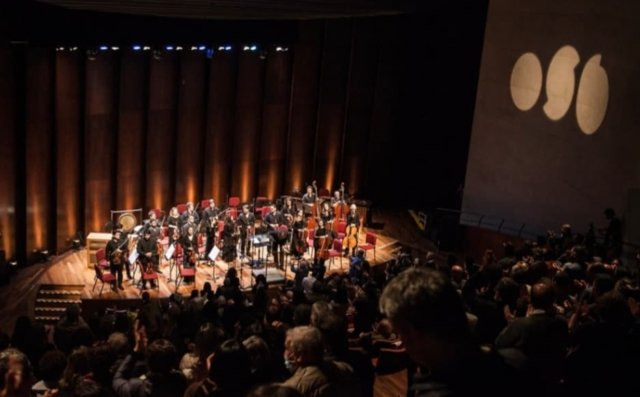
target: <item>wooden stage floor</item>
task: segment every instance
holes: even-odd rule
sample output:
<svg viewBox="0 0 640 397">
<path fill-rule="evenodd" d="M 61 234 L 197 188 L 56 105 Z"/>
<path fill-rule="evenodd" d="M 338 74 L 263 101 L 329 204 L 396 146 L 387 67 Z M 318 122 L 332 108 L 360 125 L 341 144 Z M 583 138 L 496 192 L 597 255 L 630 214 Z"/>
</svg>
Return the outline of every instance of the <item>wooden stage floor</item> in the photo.
<svg viewBox="0 0 640 397">
<path fill-rule="evenodd" d="M 141 290 L 132 281 L 126 280 L 125 274 L 124 290 L 112 291 L 109 285 L 105 285 L 102 294 L 99 294 L 100 281 L 93 290 L 95 271 L 87 266 L 86 249 L 78 251 L 69 251 L 46 262 L 19 269 L 12 277 L 9 285 L 0 287 L 0 330 L 11 333 L 16 316 L 24 315 L 34 316 L 34 312 L 38 290 L 44 285 L 61 286 L 75 286 L 80 300 L 105 300 L 120 301 L 140 298 Z M 160 267 L 159 290 L 147 289 L 152 297 L 165 298 L 176 292 L 184 295 L 188 295 L 194 288 L 201 289 L 206 281 L 215 286 L 222 284 L 228 266 L 235 266 L 241 276 L 242 288 L 249 289 L 253 283 L 252 269 L 246 262 L 242 263 L 238 260 L 230 264 L 217 260 L 214 267 L 203 262 L 198 265 L 195 284 L 182 284 L 176 291 L 175 274 L 170 275 L 170 266 L 164 259 Z M 373 251 L 367 252 L 367 258 L 373 266 L 378 266 L 393 258 L 401 246 L 400 240 L 414 242 L 417 231 L 405 211 L 394 213 L 380 214 L 377 228 L 370 230 L 378 236 L 375 261 Z M 327 260 L 327 274 L 348 271 L 349 260 L 345 258 L 335 258 L 334 261 Z M 285 274 L 281 271 L 275 270 L 270 257 L 268 262 L 269 274 L 267 278 L 275 272 L 282 278 Z M 288 280 L 294 277 L 289 268 L 286 273 Z M 364 233 L 361 233 L 359 243 L 364 243 Z"/>
</svg>

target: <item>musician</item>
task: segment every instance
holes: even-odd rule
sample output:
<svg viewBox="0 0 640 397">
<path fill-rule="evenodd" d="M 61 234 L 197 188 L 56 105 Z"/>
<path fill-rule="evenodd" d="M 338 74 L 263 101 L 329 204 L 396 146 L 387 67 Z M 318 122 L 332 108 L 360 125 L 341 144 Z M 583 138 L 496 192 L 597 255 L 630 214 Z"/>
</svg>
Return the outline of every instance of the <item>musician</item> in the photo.
<svg viewBox="0 0 640 397">
<path fill-rule="evenodd" d="M 355 255 L 355 250 L 357 246 L 358 237 L 357 232 L 360 226 L 360 220 L 356 205 L 352 204 L 346 218 L 347 226 L 347 231 L 350 231 L 349 227 L 351 226 L 355 227 L 355 240 L 356 242 L 355 247 L 353 247 L 350 254 L 348 245 L 343 242 L 344 256 Z M 345 236 L 345 242 L 349 237 L 350 236 Z"/>
<path fill-rule="evenodd" d="M 280 210 L 278 210 L 275 205 L 271 205 L 271 211 L 265 218 L 265 223 L 267 224 L 268 232 L 271 237 L 272 242 L 271 251 L 274 257 L 274 262 L 277 268 L 284 269 L 284 255 L 285 253 L 283 248 L 288 238 L 288 227 L 286 219 Z"/>
<path fill-rule="evenodd" d="M 296 214 L 293 220 L 292 227 L 292 237 L 291 242 L 290 251 L 295 258 L 298 259 L 302 258 L 307 249 L 307 243 L 303 234 L 306 225 L 305 224 L 302 210 L 299 210 Z"/>
<path fill-rule="evenodd" d="M 129 243 L 122 243 L 126 240 L 129 241 L 130 232 L 126 231 L 121 223 L 117 223 L 115 226 L 114 232 L 120 232 L 120 238 L 121 244 L 125 244 L 122 248 L 124 257 L 124 264 L 127 276 L 127 280 L 131 280 L 133 278 L 131 274 L 130 264 L 128 259 L 129 253 Z"/>
<path fill-rule="evenodd" d="M 182 235 L 186 235 L 189 228 L 193 228 L 194 232 L 198 229 L 198 226 L 196 221 L 194 217 L 193 216 L 189 216 L 186 221 L 183 222 L 180 233 Z"/>
<path fill-rule="evenodd" d="M 146 229 L 144 232 L 144 237 L 138 241 L 137 248 L 139 255 L 139 259 L 142 266 L 142 270 L 145 271 L 150 267 L 157 271 L 159 267 L 159 254 L 157 250 L 157 240 L 153 238 L 150 230 Z M 141 276 L 142 285 L 142 289 L 146 289 L 146 281 Z M 155 280 L 150 280 L 150 288 L 155 288 Z"/>
<path fill-rule="evenodd" d="M 197 235 L 196 234 L 193 226 L 189 226 L 187 229 L 185 234 L 181 237 L 180 242 L 184 250 L 185 260 L 185 267 L 193 267 L 196 265 L 196 261 L 198 249 Z"/>
<path fill-rule="evenodd" d="M 206 253 L 208 254 L 214 246 L 215 240 L 215 235 L 217 231 L 217 223 L 220 212 L 218 208 L 216 207 L 214 199 L 209 199 L 208 203 L 208 207 L 204 210 L 203 217 L 203 221 L 205 225 L 206 241 Z"/>
<path fill-rule="evenodd" d="M 169 233 L 170 237 L 173 233 L 173 229 L 178 229 L 178 232 L 181 224 L 180 215 L 177 209 L 177 207 L 172 207 L 170 211 L 167 220 L 167 224 L 169 229 Z"/>
<path fill-rule="evenodd" d="M 307 190 L 305 194 L 304 194 L 302 198 L 302 202 L 304 206 L 304 211 L 306 215 L 311 215 L 315 216 L 316 215 L 312 214 L 313 210 L 313 206 L 315 205 L 317 199 L 317 195 L 316 195 L 312 186 L 307 186 Z"/>
<path fill-rule="evenodd" d="M 329 250 L 333 240 L 337 236 L 335 232 L 327 229 L 324 221 L 320 218 L 317 222 L 317 228 L 314 237 L 314 247 L 316 255 L 314 260 L 313 271 L 314 277 L 318 280 L 322 280 L 326 271 L 325 263 L 326 259 L 325 250 Z"/>
<path fill-rule="evenodd" d="M 237 235 L 235 229 L 235 225 L 230 217 L 226 217 L 224 221 L 224 227 L 222 233 L 223 248 L 222 249 L 222 257 L 225 262 L 231 262 L 235 260 L 237 256 L 236 244 L 237 240 Z"/>
<path fill-rule="evenodd" d="M 144 222 L 144 230 L 150 230 L 153 238 L 157 239 L 160 237 L 161 229 L 160 221 L 157 218 L 155 211 L 152 210 L 148 212 L 148 218 Z"/>
<path fill-rule="evenodd" d="M 247 256 L 250 250 L 249 243 L 248 232 L 254 228 L 255 222 L 255 216 L 250 210 L 248 205 L 243 205 L 242 209 L 242 213 L 238 216 L 237 224 L 240 230 L 240 248 L 242 256 Z"/>
<path fill-rule="evenodd" d="M 333 222 L 334 218 L 334 213 L 333 209 L 328 201 L 325 201 L 322 206 L 321 212 L 320 213 L 320 217 L 323 221 L 326 227 L 329 227 L 332 222 Z"/>
<path fill-rule="evenodd" d="M 306 189 L 306 193 L 304 194 L 302 198 L 302 202 L 305 204 L 313 204 L 317 201 L 317 197 L 312 186 L 310 184 Z"/>
<path fill-rule="evenodd" d="M 193 222 L 194 224 L 198 224 L 200 220 L 200 218 L 197 212 L 195 211 L 194 206 L 192 202 L 188 202 L 187 205 L 187 210 L 180 215 L 180 217 L 182 221 L 182 225 L 183 225 L 189 221 L 190 217 L 193 217 Z"/>
<path fill-rule="evenodd" d="M 338 190 L 336 191 L 335 191 L 333 196 L 331 199 L 331 206 L 335 208 L 337 206 L 341 204 L 345 203 L 345 202 L 340 191 Z"/>
<path fill-rule="evenodd" d="M 297 213 L 297 209 L 295 205 L 292 200 L 293 199 L 289 196 L 285 198 L 283 207 L 282 208 L 282 212 L 283 214 L 289 221 L 291 223 L 295 217 Z"/>
<path fill-rule="evenodd" d="M 107 243 L 105 251 L 108 260 L 110 264 L 110 273 L 116 276 L 116 281 L 111 286 L 112 290 L 116 291 L 116 284 L 118 289 L 124 290 L 122 285 L 123 281 L 123 264 L 126 260 L 121 245 L 123 244 L 121 238 L 121 232 L 117 230 L 113 234 L 111 240 Z"/>
</svg>

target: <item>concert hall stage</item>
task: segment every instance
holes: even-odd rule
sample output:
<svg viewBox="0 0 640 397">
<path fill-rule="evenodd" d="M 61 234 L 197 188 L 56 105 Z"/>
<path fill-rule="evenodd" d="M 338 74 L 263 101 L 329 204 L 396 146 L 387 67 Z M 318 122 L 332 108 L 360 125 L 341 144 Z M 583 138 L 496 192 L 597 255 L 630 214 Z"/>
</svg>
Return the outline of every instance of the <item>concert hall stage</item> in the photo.
<svg viewBox="0 0 640 397">
<path fill-rule="evenodd" d="M 36 264 L 18 270 L 12 277 L 9 285 L 0 287 L 0 299 L 3 303 L 0 312 L 0 319 L 15 318 L 20 315 L 27 315 L 35 317 L 49 317 L 50 322 L 60 314 L 61 309 L 54 308 L 57 301 L 70 300 L 80 303 L 85 307 L 97 305 L 124 307 L 136 304 L 141 296 L 141 289 L 125 276 L 124 290 L 112 291 L 107 283 L 100 294 L 101 282 L 93 288 L 95 271 L 87 266 L 87 249 L 76 251 L 70 251 L 52 258 L 48 262 Z M 164 259 L 160 267 L 159 289 L 147 289 L 152 297 L 167 298 L 174 292 L 187 296 L 193 288 L 202 289 L 205 282 L 211 283 L 214 289 L 223 282 L 228 266 L 235 266 L 240 276 L 242 288 L 248 290 L 253 284 L 256 271 L 245 261 L 228 264 L 218 259 L 213 267 L 202 262 L 198 265 L 195 284 L 181 284 L 176 292 L 175 271 L 170 275 L 170 265 Z M 391 260 L 401 247 L 400 241 L 407 242 L 411 245 L 416 233 L 409 216 L 403 211 L 404 223 L 399 223 L 394 217 L 382 218 L 384 222 L 384 229 L 369 229 L 378 236 L 375 261 L 373 251 L 367 251 L 367 258 L 374 267 Z M 335 258 L 333 262 L 327 259 L 327 274 L 348 271 L 349 261 L 345 258 Z M 269 258 L 267 280 L 271 284 L 277 276 L 281 282 L 285 276 L 284 272 L 274 268 L 271 258 Z M 13 321 L 1 321 L 0 329 L 10 333 Z M 289 268 L 286 273 L 288 280 L 294 277 Z M 361 233 L 359 244 L 364 243 L 364 233 Z M 427 248 L 422 241 L 422 247 Z"/>
</svg>

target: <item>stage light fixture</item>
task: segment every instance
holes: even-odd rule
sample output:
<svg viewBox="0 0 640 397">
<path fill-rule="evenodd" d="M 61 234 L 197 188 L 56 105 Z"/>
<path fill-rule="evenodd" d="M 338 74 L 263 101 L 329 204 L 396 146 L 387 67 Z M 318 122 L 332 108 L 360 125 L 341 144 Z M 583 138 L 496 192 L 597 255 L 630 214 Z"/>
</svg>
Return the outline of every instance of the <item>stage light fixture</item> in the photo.
<svg viewBox="0 0 640 397">
<path fill-rule="evenodd" d="M 256 45 L 252 45 L 250 48 L 251 51 L 255 51 L 257 50 L 257 46 Z"/>
<path fill-rule="evenodd" d="M 243 49 L 243 51 L 249 51 L 251 47 L 249 46 L 244 46 Z"/>
<path fill-rule="evenodd" d="M 206 46 L 200 46 L 197 48 L 201 51 L 202 51 L 206 50 Z"/>
<path fill-rule="evenodd" d="M 167 45 L 166 47 L 165 45 L 165 49 L 169 51 L 175 50 L 174 49 L 174 47 L 170 45 Z"/>
<path fill-rule="evenodd" d="M 199 50 L 198 49 L 198 47 L 194 46 L 191 46 L 190 50 L 193 51 Z"/>
<path fill-rule="evenodd" d="M 225 51 L 231 51 L 232 47 L 230 45 L 226 45 L 228 46 L 225 46 Z"/>
<path fill-rule="evenodd" d="M 133 45 L 132 49 L 135 51 L 140 51 L 142 47 L 139 45 Z"/>
<path fill-rule="evenodd" d="M 152 49 L 151 48 L 150 46 L 144 46 L 143 49 L 144 51 L 148 51 Z"/>
<path fill-rule="evenodd" d="M 112 45 L 111 50 L 116 51 L 120 50 L 119 49 L 119 47 L 117 46 L 113 46 Z"/>
<path fill-rule="evenodd" d="M 108 50 L 109 48 L 108 46 L 104 45 L 100 46 L 99 45 L 99 50 L 104 51 Z"/>
<path fill-rule="evenodd" d="M 70 51 L 77 51 L 78 47 L 72 47 L 71 46 Z"/>
<path fill-rule="evenodd" d="M 18 262 L 15 260 L 12 261 L 10 261 L 9 264 L 11 267 L 16 267 L 18 266 Z"/>
<path fill-rule="evenodd" d="M 183 47 L 181 46 L 176 46 L 176 50 L 179 51 L 183 50 Z"/>
<path fill-rule="evenodd" d="M 86 51 L 87 59 L 91 60 L 92 61 L 96 59 L 97 55 L 97 51 L 93 49 L 90 49 Z"/>
</svg>

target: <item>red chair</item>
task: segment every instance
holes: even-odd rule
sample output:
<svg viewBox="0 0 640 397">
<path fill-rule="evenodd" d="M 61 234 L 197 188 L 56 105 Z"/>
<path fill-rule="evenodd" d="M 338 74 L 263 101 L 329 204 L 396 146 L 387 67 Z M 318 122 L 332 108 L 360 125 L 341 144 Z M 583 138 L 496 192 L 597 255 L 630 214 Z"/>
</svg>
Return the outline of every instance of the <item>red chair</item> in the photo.
<svg viewBox="0 0 640 397">
<path fill-rule="evenodd" d="M 231 219 L 235 221 L 237 219 L 238 213 L 238 209 L 234 207 L 230 207 L 228 210 L 228 214 Z"/>
<path fill-rule="evenodd" d="M 336 224 L 336 230 L 335 230 L 338 235 L 338 239 L 342 239 L 345 237 L 347 224 L 343 221 L 341 221 Z"/>
<path fill-rule="evenodd" d="M 193 267 L 188 268 L 184 267 L 182 261 L 177 264 L 178 268 L 178 277 L 177 277 L 175 290 L 177 291 L 180 285 L 183 281 L 185 277 L 193 277 L 193 281 L 195 285 L 196 269 L 197 268 Z"/>
<path fill-rule="evenodd" d="M 329 258 L 331 262 L 331 265 L 333 265 L 334 257 L 338 257 L 340 261 L 340 269 L 342 269 L 342 240 L 340 239 L 335 239 L 333 242 L 332 247 L 329 251 Z"/>
<path fill-rule="evenodd" d="M 359 248 L 365 251 L 365 257 L 368 250 L 373 250 L 374 252 L 374 261 L 376 258 L 376 250 L 377 237 L 374 233 L 368 232 L 367 231 L 365 238 L 365 244 L 363 244 L 359 245 Z"/>
<path fill-rule="evenodd" d="M 314 247 L 315 232 L 315 229 L 309 229 L 308 231 L 307 242 L 308 246 L 311 251 L 312 257 L 314 254 L 315 245 Z"/>
<path fill-rule="evenodd" d="M 96 265 L 102 269 L 108 269 L 110 266 L 108 261 L 106 258 L 106 253 L 105 248 L 99 248 L 96 252 L 95 254 L 96 258 Z"/>
<path fill-rule="evenodd" d="M 176 207 L 180 215 L 186 211 L 187 211 L 187 207 L 188 208 L 186 203 L 181 203 L 183 204 L 177 204 Z"/>
<path fill-rule="evenodd" d="M 148 281 L 154 281 L 156 285 L 156 288 L 159 292 L 159 277 L 157 272 L 154 271 L 152 267 L 147 271 L 143 268 L 142 263 L 138 260 L 138 265 L 140 269 L 141 275 L 141 280 L 140 280 L 143 284 L 142 283 L 143 288 L 145 284 Z"/>
<path fill-rule="evenodd" d="M 175 246 L 174 252 L 170 260 L 169 281 L 175 280 L 172 278 L 174 267 L 176 270 L 176 281 L 178 277 L 177 268 L 178 270 L 178 265 L 184 262 L 184 252 L 182 247 L 180 243 L 176 243 Z"/>
<path fill-rule="evenodd" d="M 203 210 L 209 207 L 209 199 L 202 199 L 200 203 L 200 208 Z"/>
<path fill-rule="evenodd" d="M 198 249 L 199 257 L 202 257 L 205 252 L 206 247 L 205 244 L 203 236 L 203 234 L 198 234 L 197 237 L 197 245 Z"/>
<path fill-rule="evenodd" d="M 260 197 L 256 197 L 254 211 L 255 215 L 262 215 L 263 211 L 265 208 L 269 208 L 269 204 L 268 203 L 269 201 L 267 197 L 259 196 Z"/>
<path fill-rule="evenodd" d="M 157 209 L 150 209 L 149 213 L 150 212 L 154 212 L 158 221 L 162 221 L 164 217 L 165 213 L 163 210 L 159 209 L 155 208 Z"/>
<path fill-rule="evenodd" d="M 271 212 L 271 207 L 267 205 L 261 208 L 261 216 L 263 220 L 265 219 L 267 215 Z"/>
<path fill-rule="evenodd" d="M 99 266 L 94 266 L 95 274 L 95 280 L 94 285 L 91 291 L 95 290 L 98 281 L 102 282 L 99 294 L 101 296 L 105 283 L 111 283 L 109 284 L 115 283 L 116 279 L 116 276 L 110 273 L 104 273 L 101 267 Z"/>
<path fill-rule="evenodd" d="M 237 207 L 239 206 L 241 201 L 239 196 L 233 196 L 231 197 L 229 197 L 228 203 L 229 207 Z"/>
</svg>

